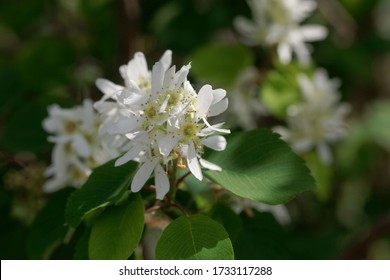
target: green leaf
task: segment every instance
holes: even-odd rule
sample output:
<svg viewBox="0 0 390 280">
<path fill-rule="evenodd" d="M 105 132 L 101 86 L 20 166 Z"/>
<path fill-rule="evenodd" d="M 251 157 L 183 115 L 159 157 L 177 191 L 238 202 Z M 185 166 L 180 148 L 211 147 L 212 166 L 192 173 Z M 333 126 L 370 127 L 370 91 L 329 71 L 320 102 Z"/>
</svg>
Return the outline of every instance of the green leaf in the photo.
<svg viewBox="0 0 390 280">
<path fill-rule="evenodd" d="M 129 200 L 118 206 L 108 208 L 97 218 L 92 227 L 89 243 L 89 255 L 90 259 L 110 259 L 114 260 L 127 259 L 133 252 L 137 246 L 141 238 L 144 226 L 144 204 L 141 196 L 138 194 L 131 194 Z"/>
<path fill-rule="evenodd" d="M 247 67 L 253 64 L 254 59 L 249 49 L 240 45 L 212 45 L 206 46 L 200 49 L 191 56 L 192 66 L 191 70 L 194 75 L 203 80 L 222 86 L 231 86 L 240 72 Z"/>
<path fill-rule="evenodd" d="M 277 71 L 271 71 L 267 76 L 266 80 L 263 83 L 260 91 L 262 100 L 266 106 L 276 117 L 285 118 L 287 109 L 291 104 L 296 103 L 300 99 L 300 95 L 297 84 L 295 80 L 295 75 L 287 76 Z"/>
<path fill-rule="evenodd" d="M 231 242 L 227 233 L 221 225 L 205 215 L 199 215 L 189 216 L 191 217 L 183 216 L 171 222 L 162 234 L 156 248 L 156 259 L 165 260 L 191 259 L 194 260 L 208 260 L 217 259 L 230 260 L 234 258 L 234 254 Z"/>
<path fill-rule="evenodd" d="M 73 260 L 89 260 L 88 246 L 90 235 L 90 228 L 88 228 L 88 229 L 84 231 L 82 235 L 78 240 L 75 246 L 74 251 Z"/>
<path fill-rule="evenodd" d="M 39 212 L 30 229 L 27 246 L 30 259 L 48 259 L 55 248 L 60 245 L 69 229 L 65 226 L 64 212 L 65 206 L 70 193 L 70 192 L 74 190 L 66 189 L 52 196 L 43 209 Z"/>
<path fill-rule="evenodd" d="M 72 227 L 77 227 L 85 216 L 95 210 L 113 204 L 122 198 L 129 185 L 137 166 L 137 163 L 131 161 L 121 166 L 117 167 L 114 166 L 115 160 L 114 159 L 94 169 L 87 181 L 82 187 L 71 195 L 67 204 L 66 211 L 66 222 Z"/>
<path fill-rule="evenodd" d="M 286 234 L 282 228 L 270 213 L 263 213 L 255 212 L 255 217 L 249 217 L 244 214 L 242 215 L 243 229 L 240 234 L 234 245 L 234 248 L 236 259 L 258 259 L 289 259 L 289 253 L 286 238 Z"/>
<path fill-rule="evenodd" d="M 249 199 L 270 204 L 277 204 L 284 203 L 290 200 L 300 193 L 311 189 L 315 187 L 315 183 L 302 159 L 292 152 L 291 148 L 274 133 L 267 129 L 258 129 L 253 131 L 233 133 L 227 137 L 227 147 L 225 151 L 221 152 L 213 152 L 206 159 L 222 167 L 222 172 L 208 171 L 203 172 L 208 178 L 237 195 Z"/>
</svg>

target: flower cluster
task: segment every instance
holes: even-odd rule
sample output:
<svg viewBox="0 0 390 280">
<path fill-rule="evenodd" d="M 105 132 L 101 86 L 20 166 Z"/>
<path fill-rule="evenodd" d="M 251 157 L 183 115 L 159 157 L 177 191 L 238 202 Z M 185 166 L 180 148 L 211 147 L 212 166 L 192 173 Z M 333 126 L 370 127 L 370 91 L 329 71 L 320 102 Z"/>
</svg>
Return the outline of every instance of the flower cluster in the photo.
<svg viewBox="0 0 390 280">
<path fill-rule="evenodd" d="M 285 141 L 290 142 L 294 150 L 299 153 L 303 153 L 315 148 L 317 151 L 321 160 L 325 164 L 330 164 L 332 160 L 332 154 L 328 145 L 341 139 L 346 135 L 347 129 L 345 122 L 345 118 L 350 110 L 349 104 L 343 103 L 339 103 L 339 97 L 338 89 L 340 82 L 336 79 L 329 79 L 327 72 L 323 69 L 317 69 L 312 78 L 302 74 L 298 76 L 298 81 L 302 95 L 302 101 L 290 106 L 287 111 L 287 122 L 289 129 L 282 127 L 277 127 L 273 130 L 281 134 Z"/>
<path fill-rule="evenodd" d="M 55 144 L 52 155 L 52 164 L 45 170 L 45 176 L 51 178 L 42 186 L 46 192 L 54 192 L 66 186 L 80 187 L 86 180 L 91 172 L 91 169 L 117 156 L 117 152 L 105 145 L 98 133 L 101 122 L 99 117 L 94 110 L 92 100 L 85 99 L 82 106 L 78 106 L 74 108 L 66 109 L 61 108 L 57 105 L 53 105 L 48 109 L 49 115 L 43 122 L 43 126 L 47 132 L 55 134 L 49 137 L 49 141 Z"/>
<path fill-rule="evenodd" d="M 103 123 L 100 130 L 101 135 L 116 146 L 112 147 L 125 153 L 114 163 L 118 166 L 132 160 L 140 163 L 140 167 L 136 173 L 131 184 L 131 190 L 135 192 L 139 191 L 154 172 L 155 183 L 157 198 L 162 199 L 170 189 L 170 181 L 167 172 L 170 166 L 188 167 L 191 173 L 199 180 L 203 178 L 201 167 L 213 170 L 222 170 L 219 166 L 209 162 L 202 158 L 204 146 L 219 151 L 225 150 L 226 142 L 224 137 L 215 133 L 227 133 L 231 131 L 221 128 L 223 123 L 211 125 L 207 118 L 219 115 L 227 109 L 228 103 L 225 89 L 214 89 L 209 85 L 203 86 L 197 93 L 186 79 L 191 66 L 187 64 L 177 71 L 175 66 L 171 66 L 171 51 L 166 51 L 158 62 L 154 64 L 152 71 L 148 70 L 146 59 L 142 53 L 136 53 L 129 63 L 120 67 L 120 73 L 124 81 L 124 86 L 118 85 L 104 79 L 98 79 L 95 84 L 104 94 L 102 99 L 95 103 L 95 107 L 103 117 Z"/>
<path fill-rule="evenodd" d="M 290 63 L 294 52 L 302 65 L 307 65 L 310 61 L 310 49 L 306 42 L 316 41 L 325 38 L 327 34 L 327 30 L 323 26 L 311 24 L 299 25 L 316 9 L 316 2 L 311 0 L 247 0 L 253 15 L 253 22 L 243 17 L 236 18 L 235 25 L 237 29 L 243 37 L 243 42 L 249 45 L 253 45 L 276 46 L 279 59 L 282 63 L 286 64 Z"/>
</svg>

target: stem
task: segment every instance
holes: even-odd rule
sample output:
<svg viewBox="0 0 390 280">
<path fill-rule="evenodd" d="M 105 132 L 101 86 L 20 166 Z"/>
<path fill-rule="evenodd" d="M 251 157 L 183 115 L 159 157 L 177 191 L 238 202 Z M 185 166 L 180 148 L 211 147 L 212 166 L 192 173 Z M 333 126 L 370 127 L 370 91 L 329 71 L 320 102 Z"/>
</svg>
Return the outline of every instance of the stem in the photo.
<svg viewBox="0 0 390 280">
<path fill-rule="evenodd" d="M 169 199 L 169 201 L 172 201 L 175 195 L 177 189 L 176 186 L 176 182 L 177 164 L 177 159 L 172 162 L 172 165 L 168 166 L 168 176 L 170 185 L 170 189 L 167 195 L 167 196 Z"/>
<path fill-rule="evenodd" d="M 189 214 L 182 206 L 178 204 L 173 201 L 171 201 L 170 204 L 170 206 L 175 208 L 181 211 L 184 215 L 189 216 Z"/>
<path fill-rule="evenodd" d="M 188 172 L 178 179 L 176 183 L 175 188 L 178 188 L 179 186 L 184 180 L 187 176 L 191 174 L 191 173 L 189 170 Z"/>
</svg>

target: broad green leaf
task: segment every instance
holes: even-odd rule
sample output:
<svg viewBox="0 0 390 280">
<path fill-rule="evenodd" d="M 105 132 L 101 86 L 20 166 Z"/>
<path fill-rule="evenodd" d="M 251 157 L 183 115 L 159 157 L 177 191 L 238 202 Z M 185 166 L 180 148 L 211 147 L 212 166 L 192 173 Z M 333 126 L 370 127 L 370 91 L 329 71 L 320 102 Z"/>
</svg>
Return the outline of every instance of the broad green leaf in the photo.
<svg viewBox="0 0 390 280">
<path fill-rule="evenodd" d="M 74 251 L 73 259 L 76 260 L 89 260 L 88 245 L 91 231 L 89 227 L 88 229 L 84 231 L 82 235 L 78 240 L 75 246 Z"/>
<path fill-rule="evenodd" d="M 89 255 L 90 259 L 96 259 L 115 260 L 126 259 L 133 253 L 141 238 L 144 226 L 144 204 L 141 196 L 138 194 L 131 194 L 129 200 L 118 206 L 110 207 L 105 210 L 103 214 L 98 217 L 93 224 L 89 241 Z"/>
<path fill-rule="evenodd" d="M 302 159 L 292 152 L 291 148 L 274 133 L 267 129 L 258 129 L 253 131 L 233 133 L 227 137 L 227 147 L 225 151 L 221 152 L 213 152 L 206 159 L 222 167 L 222 172 L 208 171 L 203 172 L 208 178 L 237 195 L 249 199 L 270 204 L 277 204 L 284 203 L 290 200 L 300 193 L 311 189 L 315 187 L 315 183 Z"/>
<path fill-rule="evenodd" d="M 267 76 L 266 80 L 263 83 L 260 92 L 262 100 L 268 109 L 276 116 L 280 118 L 284 118 L 285 117 L 288 106 L 300 100 L 300 94 L 295 79 L 291 79 L 291 77 L 281 73 L 277 71 L 271 71 Z M 295 74 L 291 76 L 295 78 Z"/>
<path fill-rule="evenodd" d="M 255 212 L 255 217 L 249 217 L 243 213 L 242 215 L 243 229 L 234 244 L 234 248 L 236 259 L 288 259 L 289 257 L 286 234 L 282 228 L 270 213 L 263 213 Z"/>
<path fill-rule="evenodd" d="M 191 70 L 193 74 L 202 80 L 223 86 L 231 86 L 234 82 L 239 73 L 247 67 L 253 64 L 254 59 L 249 49 L 240 45 L 224 45 L 212 45 L 206 46 L 200 49 L 191 56 L 192 66 Z"/>
<path fill-rule="evenodd" d="M 206 216 L 198 214 L 193 216 L 183 216 L 171 222 L 162 234 L 156 248 L 156 258 L 162 260 L 177 260 L 181 259 L 202 260 L 223 260 L 229 260 L 234 258 L 234 254 L 231 242 L 227 233 L 221 225 L 210 218 Z"/>
<path fill-rule="evenodd" d="M 107 206 L 116 202 L 123 196 L 129 185 L 137 166 L 135 162 L 130 162 L 118 167 L 114 167 L 115 159 L 114 159 L 94 169 L 87 181 L 81 188 L 73 193 L 70 197 L 66 207 L 66 222 L 72 227 L 77 227 L 88 212 L 89 213 L 99 208 Z"/>
<path fill-rule="evenodd" d="M 43 209 L 39 213 L 35 219 L 30 229 L 28 240 L 28 250 L 29 258 L 34 259 L 48 259 L 55 248 L 61 244 L 69 229 L 65 224 L 64 213 L 65 206 L 70 193 L 72 189 L 65 189 L 51 197 Z"/>
</svg>

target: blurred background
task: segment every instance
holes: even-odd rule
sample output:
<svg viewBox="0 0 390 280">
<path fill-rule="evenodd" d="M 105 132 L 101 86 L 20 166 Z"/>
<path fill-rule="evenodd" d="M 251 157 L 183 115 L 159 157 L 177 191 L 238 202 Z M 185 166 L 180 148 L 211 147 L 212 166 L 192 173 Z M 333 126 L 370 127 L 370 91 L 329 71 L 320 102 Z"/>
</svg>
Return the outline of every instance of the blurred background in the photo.
<svg viewBox="0 0 390 280">
<path fill-rule="evenodd" d="M 179 67 L 192 61 L 191 82 L 207 82 L 216 87 L 232 88 L 238 73 L 253 64 L 259 72 L 255 79 L 258 87 L 253 99 L 272 108 L 278 107 L 278 94 L 289 95 L 289 85 L 282 79 L 269 79 L 269 71 L 275 71 L 268 50 L 241 45 L 232 22 L 239 14 L 251 18 L 250 9 L 245 1 L 229 0 L 151 0 L 147 1 L 123 0 L 1 0 L 0 5 L 0 244 L 0 259 L 24 259 L 35 258 L 31 234 L 36 216 L 51 196 L 42 192 L 43 172 L 50 163 L 52 145 L 47 140 L 48 134 L 42 129 L 42 121 L 47 115 L 47 106 L 55 103 L 67 108 L 79 104 L 87 97 L 98 100 L 101 96 L 94 84 L 97 77 L 104 77 L 118 84 L 122 82 L 118 69 L 120 65 L 127 63 L 136 51 L 144 52 L 150 67 L 166 49 L 172 49 L 174 62 Z M 264 227 L 264 236 L 259 237 L 277 249 L 256 258 L 279 259 L 390 259 L 390 0 L 319 0 L 317 11 L 306 21 L 322 24 L 328 28 L 329 34 L 325 40 L 313 44 L 313 59 L 318 66 L 326 69 L 330 76 L 340 78 L 342 100 L 351 104 L 352 110 L 348 117 L 349 134 L 345 139 L 333 147 L 335 161 L 329 166 L 322 165 L 314 154 L 303 155 L 318 183 L 317 191 L 301 194 L 286 205 L 292 221 L 282 227 L 280 236 L 271 236 Z M 256 126 L 269 128 L 284 121 L 270 113 L 256 116 Z M 268 87 L 267 99 L 262 101 L 262 87 Z M 51 258 L 70 258 L 63 251 Z M 245 129 L 238 125 L 232 129 Z"/>
</svg>

